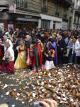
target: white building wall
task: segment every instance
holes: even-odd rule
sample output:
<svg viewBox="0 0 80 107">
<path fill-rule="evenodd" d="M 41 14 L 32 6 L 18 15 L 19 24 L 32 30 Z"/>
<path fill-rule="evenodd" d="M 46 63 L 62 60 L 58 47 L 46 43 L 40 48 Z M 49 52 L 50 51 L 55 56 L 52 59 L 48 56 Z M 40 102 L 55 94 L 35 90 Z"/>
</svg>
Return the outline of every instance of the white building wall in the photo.
<svg viewBox="0 0 80 107">
<path fill-rule="evenodd" d="M 56 22 L 55 25 L 55 29 L 62 29 L 62 23 Z"/>
<path fill-rule="evenodd" d="M 49 29 L 53 29 L 53 25 L 55 21 L 55 29 L 61 29 L 62 27 L 62 18 L 60 18 L 52 16 L 41 14 L 40 13 L 41 19 L 42 20 L 50 21 L 50 25 Z M 41 23 L 40 20 L 39 23 Z M 42 24 L 37 24 L 40 25 Z M 39 25 L 39 27 L 40 27 L 40 26 Z"/>
</svg>

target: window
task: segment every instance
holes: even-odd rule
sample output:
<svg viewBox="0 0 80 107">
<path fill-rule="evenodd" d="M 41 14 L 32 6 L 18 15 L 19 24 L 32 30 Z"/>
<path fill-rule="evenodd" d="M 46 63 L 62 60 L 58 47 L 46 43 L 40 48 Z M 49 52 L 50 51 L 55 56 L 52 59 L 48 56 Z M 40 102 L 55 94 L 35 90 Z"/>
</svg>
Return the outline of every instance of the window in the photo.
<svg viewBox="0 0 80 107">
<path fill-rule="evenodd" d="M 48 20 L 42 20 L 41 23 L 41 28 L 48 29 L 50 28 L 50 21 Z"/>
<path fill-rule="evenodd" d="M 27 8 L 27 1 L 25 0 L 16 0 L 16 7 L 18 8 L 22 8 L 20 9 L 24 8 L 22 9 Z"/>
<path fill-rule="evenodd" d="M 27 6 L 27 1 L 25 0 L 24 3 L 24 7 L 26 10 Z"/>
<path fill-rule="evenodd" d="M 19 4 L 19 0 L 16 0 L 16 7 L 20 7 Z"/>
<path fill-rule="evenodd" d="M 55 16 L 58 17 L 59 17 L 59 12 L 55 12 Z"/>
<path fill-rule="evenodd" d="M 43 13 L 47 13 L 48 11 L 48 1 L 46 0 L 42 0 L 42 11 Z"/>
</svg>

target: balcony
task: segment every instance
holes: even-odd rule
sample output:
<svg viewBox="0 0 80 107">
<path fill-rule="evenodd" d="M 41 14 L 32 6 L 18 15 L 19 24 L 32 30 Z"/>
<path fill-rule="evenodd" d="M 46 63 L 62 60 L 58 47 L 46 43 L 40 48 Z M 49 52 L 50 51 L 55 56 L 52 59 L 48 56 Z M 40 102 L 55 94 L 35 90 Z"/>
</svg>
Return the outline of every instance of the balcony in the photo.
<svg viewBox="0 0 80 107">
<path fill-rule="evenodd" d="M 56 4 L 60 5 L 64 7 L 68 7 L 72 5 L 73 1 L 72 3 L 72 0 L 48 0 L 55 3 Z"/>
</svg>

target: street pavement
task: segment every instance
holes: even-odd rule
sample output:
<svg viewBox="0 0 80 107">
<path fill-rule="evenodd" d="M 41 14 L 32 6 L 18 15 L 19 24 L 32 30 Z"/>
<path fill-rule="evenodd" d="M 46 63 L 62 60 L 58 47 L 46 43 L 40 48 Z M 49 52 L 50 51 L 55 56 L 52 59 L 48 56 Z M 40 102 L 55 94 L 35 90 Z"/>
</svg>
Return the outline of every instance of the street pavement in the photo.
<svg viewBox="0 0 80 107">
<path fill-rule="evenodd" d="M 59 67 L 58 67 L 52 70 L 48 71 L 39 72 L 34 74 L 30 74 L 29 71 L 29 70 L 18 71 L 11 75 L 12 74 L 5 74 L 7 73 L 0 74 L 0 104 L 4 104 L 4 103 L 8 104 L 9 107 L 31 107 L 31 104 L 36 101 L 39 100 L 47 98 L 51 98 L 56 100 L 58 102 L 59 106 L 60 107 L 73 107 L 73 104 L 76 107 L 80 107 L 80 92 L 79 88 L 80 84 L 80 66 L 72 65 L 64 65 Z"/>
</svg>

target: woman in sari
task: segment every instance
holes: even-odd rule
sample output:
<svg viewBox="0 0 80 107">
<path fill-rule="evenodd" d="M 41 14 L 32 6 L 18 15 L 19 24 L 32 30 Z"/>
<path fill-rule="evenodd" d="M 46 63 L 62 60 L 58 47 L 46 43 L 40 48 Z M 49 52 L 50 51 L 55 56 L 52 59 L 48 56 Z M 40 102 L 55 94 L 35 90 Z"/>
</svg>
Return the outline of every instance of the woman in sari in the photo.
<svg viewBox="0 0 80 107">
<path fill-rule="evenodd" d="M 20 41 L 20 45 L 17 47 L 18 52 L 18 56 L 15 62 L 14 68 L 17 70 L 24 69 L 26 68 L 26 54 L 25 43 L 22 41 Z"/>
</svg>

